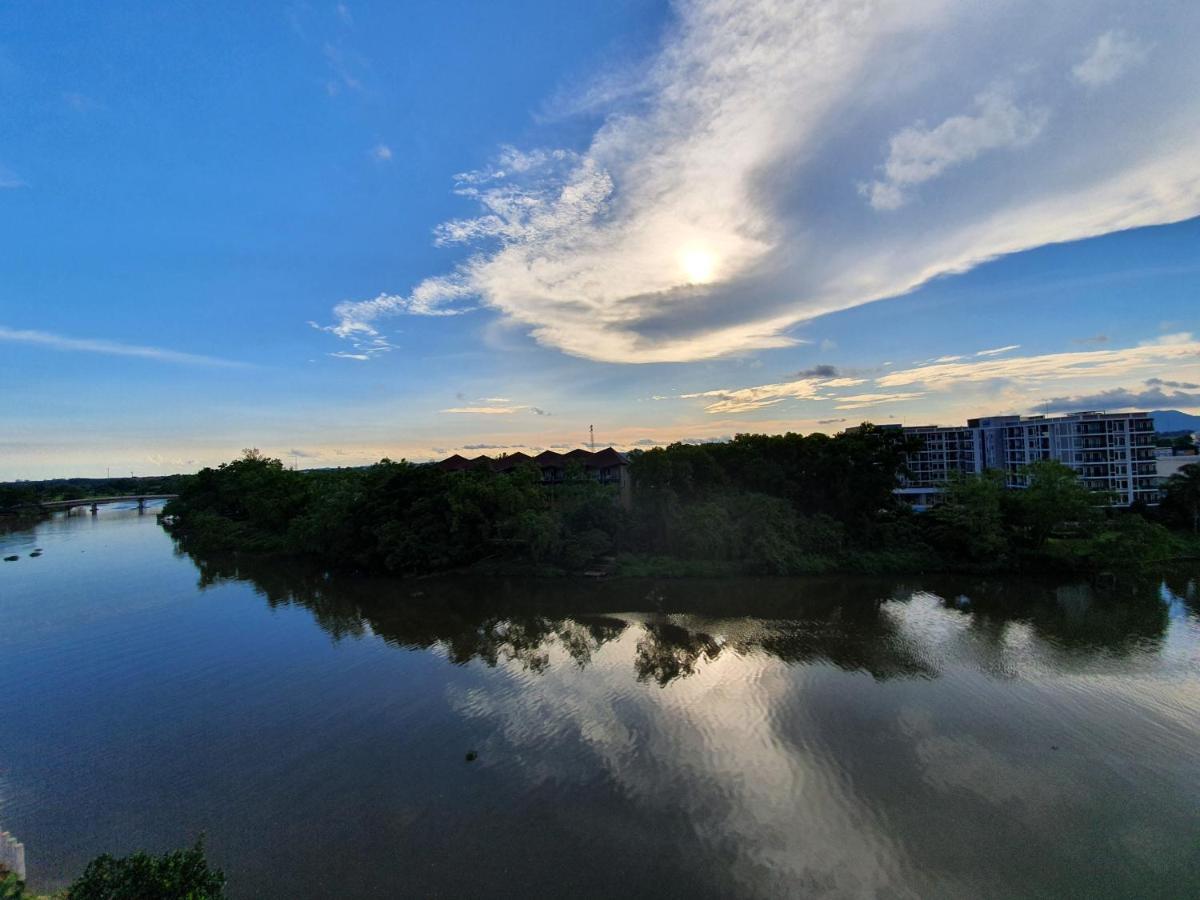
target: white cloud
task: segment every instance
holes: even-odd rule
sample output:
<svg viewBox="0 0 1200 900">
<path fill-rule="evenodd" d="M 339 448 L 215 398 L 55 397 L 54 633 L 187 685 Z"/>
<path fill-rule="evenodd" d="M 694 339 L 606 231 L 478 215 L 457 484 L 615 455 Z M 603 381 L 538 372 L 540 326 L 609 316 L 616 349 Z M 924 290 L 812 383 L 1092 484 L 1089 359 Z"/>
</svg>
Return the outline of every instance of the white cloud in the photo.
<svg viewBox="0 0 1200 900">
<path fill-rule="evenodd" d="M 1145 60 L 1149 48 L 1121 30 L 1111 30 L 1100 35 L 1094 42 L 1085 58 L 1072 68 L 1072 74 L 1077 81 L 1090 88 L 1100 87 L 1115 81 L 1128 70 Z"/>
<path fill-rule="evenodd" d="M 0 341 L 16 342 L 47 347 L 56 350 L 70 352 L 85 352 L 134 357 L 170 363 L 235 368 L 248 367 L 247 363 L 232 360 L 153 347 L 127 344 L 103 339 L 73 338 L 40 331 L 13 329 L 0 325 Z"/>
<path fill-rule="evenodd" d="M 1013 100 L 1010 86 L 998 86 L 978 95 L 974 101 L 975 113 L 955 115 L 931 129 L 919 124 L 904 128 L 890 139 L 888 157 L 883 166 L 884 179 L 861 187 L 861 191 L 876 210 L 896 210 L 908 201 L 907 189 L 937 177 L 950 168 L 973 160 L 985 151 L 1024 147 L 1037 138 L 1046 124 L 1048 113 L 1046 109 L 1035 106 L 1022 107 Z"/>
<path fill-rule="evenodd" d="M 492 397 L 479 399 L 473 402 L 489 405 L 473 405 L 453 407 L 440 410 L 441 413 L 460 414 L 493 415 L 509 415 L 519 412 L 527 412 L 540 417 L 552 415 L 547 411 L 537 406 L 526 404 L 515 404 L 507 398 Z M 466 399 L 460 392 L 457 399 L 464 400 Z"/>
<path fill-rule="evenodd" d="M 10 189 L 23 187 L 27 184 L 16 173 L 0 164 L 0 189 Z"/>
<path fill-rule="evenodd" d="M 919 385 L 942 388 L 970 382 L 981 382 L 999 379 L 1032 382 L 1077 378 L 1091 378 L 1120 377 L 1146 370 L 1160 371 L 1164 366 L 1200 363 L 1200 344 L 1188 332 L 1160 337 L 1154 341 L 1123 349 L 1082 351 L 966 362 L 935 364 L 891 372 L 877 379 L 876 383 L 884 387 Z"/>
<path fill-rule="evenodd" d="M 720 389 L 679 395 L 679 399 L 702 399 L 708 401 L 704 410 L 710 414 L 743 413 L 772 406 L 787 400 L 814 400 L 829 399 L 829 395 L 822 393 L 824 389 L 846 387 L 862 384 L 865 378 L 807 376 L 791 381 L 738 389 Z M 655 399 L 669 399 L 664 397 Z"/>
<path fill-rule="evenodd" d="M 887 394 L 881 393 L 841 396 L 836 398 L 835 410 L 854 410 L 872 407 L 883 404 L 917 399 L 925 396 L 925 392 L 908 392 Z"/>
<path fill-rule="evenodd" d="M 978 357 L 985 356 L 992 356 L 1007 353 L 1019 349 L 1021 345 L 1017 344 L 1012 344 L 994 348 L 977 351 L 974 355 Z"/>
<path fill-rule="evenodd" d="M 836 410 L 851 410 L 924 398 L 929 402 L 931 390 L 966 398 L 964 392 L 974 385 L 986 390 L 986 401 L 998 410 L 1018 405 L 1028 409 L 1046 402 L 1029 392 L 1055 390 L 1060 383 L 1084 383 L 1091 396 L 1108 396 L 1108 407 L 1131 405 L 1132 400 L 1118 405 L 1118 400 L 1136 395 L 1113 384 L 1132 375 L 1144 377 L 1146 386 L 1141 398 L 1163 397 L 1162 388 L 1191 391 L 1196 383 L 1145 376 L 1158 373 L 1200 378 L 1200 343 L 1188 332 L 1167 335 L 1132 347 L 1110 350 L 1075 351 L 1032 356 L 1000 358 L 996 355 L 1016 349 L 1012 346 L 980 351 L 972 361 L 960 356 L 901 370 L 890 371 L 873 379 L 873 386 L 881 390 L 857 394 L 838 394 L 830 389 L 866 384 L 865 378 L 825 377 L 811 373 L 833 367 L 818 367 L 797 380 L 739 388 L 724 388 L 653 399 L 696 399 L 706 401 L 705 411 L 711 414 L 739 414 L 773 406 L 788 400 L 832 403 Z M 1022 389 L 1003 396 L 994 389 L 997 382 L 1008 382 Z M 1193 395 L 1175 394 L 1175 405 L 1189 405 Z M 1083 401 L 1059 396 L 1054 404 L 1078 405 Z M 898 391 L 894 388 L 917 388 L 921 390 Z M 972 404 L 984 398 L 970 398 Z"/>
<path fill-rule="evenodd" d="M 343 90 L 363 91 L 363 84 L 358 71 L 366 67 L 365 60 L 358 54 L 348 50 L 342 43 L 326 42 L 322 47 L 322 54 L 328 67 L 330 75 L 325 84 L 327 93 L 330 97 L 339 95 Z"/>
<path fill-rule="evenodd" d="M 445 223 L 435 231 L 439 243 L 469 245 L 467 261 L 411 290 L 338 305 L 330 332 L 353 341 L 376 337 L 379 319 L 396 314 L 445 314 L 477 302 L 526 328 L 541 343 L 586 358 L 620 362 L 685 361 L 795 343 L 794 327 L 823 314 L 904 293 L 938 276 L 962 272 L 1005 253 L 1142 226 L 1177 221 L 1200 214 L 1200 91 L 1200 8 L 1158 18 L 1150 5 L 1109 0 L 989 4 L 943 0 L 813 0 L 798 7 L 773 0 L 695 0 L 681 4 L 656 57 L 639 63 L 636 92 L 603 91 L 604 123 L 583 147 L 502 152 L 495 165 L 459 177 L 458 190 L 480 205 L 479 216 Z M 1117 21 L 1155 46 L 1154 65 L 1126 66 L 1121 89 L 1099 115 L 1078 84 L 1079 49 Z M 1128 58 L 1122 39 L 1109 38 L 1106 64 L 1083 68 L 1085 78 L 1113 70 L 1112 58 Z M 866 208 L 855 187 L 866 179 L 871 202 L 891 209 L 885 216 Z M 700 285 L 680 259 L 703 260 L 708 281 Z M 599 75 L 605 85 L 627 81 L 611 71 Z"/>
<path fill-rule="evenodd" d="M 371 149 L 371 154 L 374 159 L 381 162 L 390 162 L 393 158 L 393 152 L 390 147 L 381 143 Z"/>
</svg>

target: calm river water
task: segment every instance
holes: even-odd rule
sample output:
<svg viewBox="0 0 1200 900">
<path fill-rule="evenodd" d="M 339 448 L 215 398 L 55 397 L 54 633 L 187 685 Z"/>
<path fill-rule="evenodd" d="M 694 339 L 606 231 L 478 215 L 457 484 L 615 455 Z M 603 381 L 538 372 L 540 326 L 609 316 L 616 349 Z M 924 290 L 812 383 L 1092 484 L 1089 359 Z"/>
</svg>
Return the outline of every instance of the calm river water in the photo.
<svg viewBox="0 0 1200 900">
<path fill-rule="evenodd" d="M 206 834 L 210 858 L 227 872 L 233 897 L 554 896 L 753 897 L 1200 897 L 1200 595 L 1188 577 L 1110 589 L 1011 581 L 822 579 L 634 582 L 396 581 L 328 577 L 290 565 L 183 556 L 150 516 L 110 510 L 0 534 L 0 582 L 0 824 L 25 842 L 32 888 L 61 888 L 99 852 L 162 851 Z"/>
</svg>

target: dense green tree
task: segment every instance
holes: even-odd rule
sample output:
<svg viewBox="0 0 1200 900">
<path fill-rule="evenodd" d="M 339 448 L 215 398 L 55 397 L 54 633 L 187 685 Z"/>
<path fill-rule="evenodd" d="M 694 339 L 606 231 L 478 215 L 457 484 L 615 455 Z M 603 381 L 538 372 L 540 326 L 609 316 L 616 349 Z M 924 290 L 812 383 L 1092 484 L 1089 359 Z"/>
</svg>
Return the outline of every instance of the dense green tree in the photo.
<svg viewBox="0 0 1200 900">
<path fill-rule="evenodd" d="M 225 896 L 225 876 L 221 871 L 209 869 L 201 841 L 194 848 L 153 856 L 140 852 L 120 859 L 106 854 L 93 860 L 68 890 L 69 900 L 222 900 Z"/>
<path fill-rule="evenodd" d="M 295 472 L 255 451 L 187 479 L 165 511 L 174 517 L 173 531 L 188 550 L 245 550 L 313 556 L 333 567 L 378 570 L 410 575 L 471 567 L 503 572 L 511 565 L 578 571 L 631 551 L 619 564 L 625 571 L 740 572 L 785 575 L 847 567 L 874 572 L 922 569 L 932 566 L 994 568 L 1007 562 L 1063 568 L 1100 565 L 1088 542 L 1094 537 L 1124 563 L 1161 557 L 1163 531 L 1123 523 L 1099 528 L 1104 498 L 1088 492 L 1070 468 L 1050 461 L 1028 467 L 1026 488 L 1006 490 L 1000 473 L 955 477 L 945 487 L 941 505 L 920 517 L 895 499 L 894 491 L 913 443 L 899 431 L 866 425 L 835 435 L 740 435 L 726 443 L 680 444 L 632 454 L 633 508 L 621 507 L 615 487 L 594 482 L 579 466 L 569 467 L 562 482 L 546 485 L 533 465 L 498 474 L 486 467 L 448 473 L 435 466 L 385 460 L 368 468 Z M 1188 479 L 1178 480 L 1171 506 L 1192 527 L 1198 506 Z"/>
<path fill-rule="evenodd" d="M 1122 512 L 1110 518 L 1087 542 L 1084 549 L 1084 562 L 1088 568 L 1123 570 L 1136 569 L 1149 563 L 1160 562 L 1170 558 L 1175 552 L 1174 542 L 1170 532 L 1160 524 L 1151 522 L 1136 513 Z"/>
<path fill-rule="evenodd" d="M 1055 460 L 1041 460 L 1030 465 L 1023 471 L 1028 483 L 1026 487 L 1006 492 L 1005 498 L 1010 520 L 1027 546 L 1036 551 L 1041 550 L 1054 532 L 1068 527 L 1084 534 L 1096 522 L 1099 505 L 1106 503 L 1108 498 L 1089 491 L 1082 483 L 1073 469 Z"/>
<path fill-rule="evenodd" d="M 0 868 L 0 900 L 24 900 L 25 896 L 24 889 L 24 884 L 15 873 L 8 873 Z"/>
<path fill-rule="evenodd" d="M 1009 541 L 1003 509 L 1006 490 L 1002 471 L 989 470 L 980 475 L 956 473 L 944 484 L 939 504 L 929 514 L 932 534 L 936 545 L 952 560 L 960 560 L 989 567 L 999 565 L 1009 554 Z"/>
<path fill-rule="evenodd" d="M 1195 533 L 1200 533 L 1200 464 L 1190 464 L 1184 466 L 1168 479 L 1164 487 L 1164 495 L 1163 504 L 1168 515 L 1173 517 L 1181 524 L 1189 528 Z"/>
<path fill-rule="evenodd" d="M 1170 444 L 1173 450 L 1180 451 L 1187 453 L 1195 452 L 1197 445 L 1192 435 L 1180 435 L 1175 437 Z"/>
</svg>

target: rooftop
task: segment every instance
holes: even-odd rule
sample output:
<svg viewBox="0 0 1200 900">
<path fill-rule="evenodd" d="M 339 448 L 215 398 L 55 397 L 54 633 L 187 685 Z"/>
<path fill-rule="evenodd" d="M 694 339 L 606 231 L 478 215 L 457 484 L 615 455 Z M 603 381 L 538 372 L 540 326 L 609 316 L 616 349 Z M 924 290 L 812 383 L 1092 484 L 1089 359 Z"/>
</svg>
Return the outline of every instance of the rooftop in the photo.
<svg viewBox="0 0 1200 900">
<path fill-rule="evenodd" d="M 458 471 L 484 467 L 496 472 L 503 472 L 531 462 L 540 468 L 564 468 L 572 462 L 577 462 L 585 469 L 607 469 L 628 464 L 627 457 L 610 446 L 595 452 L 580 448 L 562 453 L 546 450 L 533 457 L 520 451 L 496 457 L 482 455 L 472 458 L 466 458 L 457 453 L 435 464 L 444 471 Z"/>
</svg>

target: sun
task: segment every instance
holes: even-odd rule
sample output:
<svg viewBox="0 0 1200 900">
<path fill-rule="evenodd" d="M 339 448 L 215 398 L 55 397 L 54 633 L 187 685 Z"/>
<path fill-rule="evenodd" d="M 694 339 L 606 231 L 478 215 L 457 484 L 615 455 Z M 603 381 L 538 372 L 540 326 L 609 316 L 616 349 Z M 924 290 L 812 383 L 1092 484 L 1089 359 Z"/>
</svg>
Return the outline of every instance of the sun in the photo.
<svg viewBox="0 0 1200 900">
<path fill-rule="evenodd" d="M 682 250 L 679 255 L 679 261 L 683 272 L 689 284 L 705 284 L 711 282 L 715 276 L 716 260 L 712 253 L 702 248 L 689 247 Z"/>
</svg>

